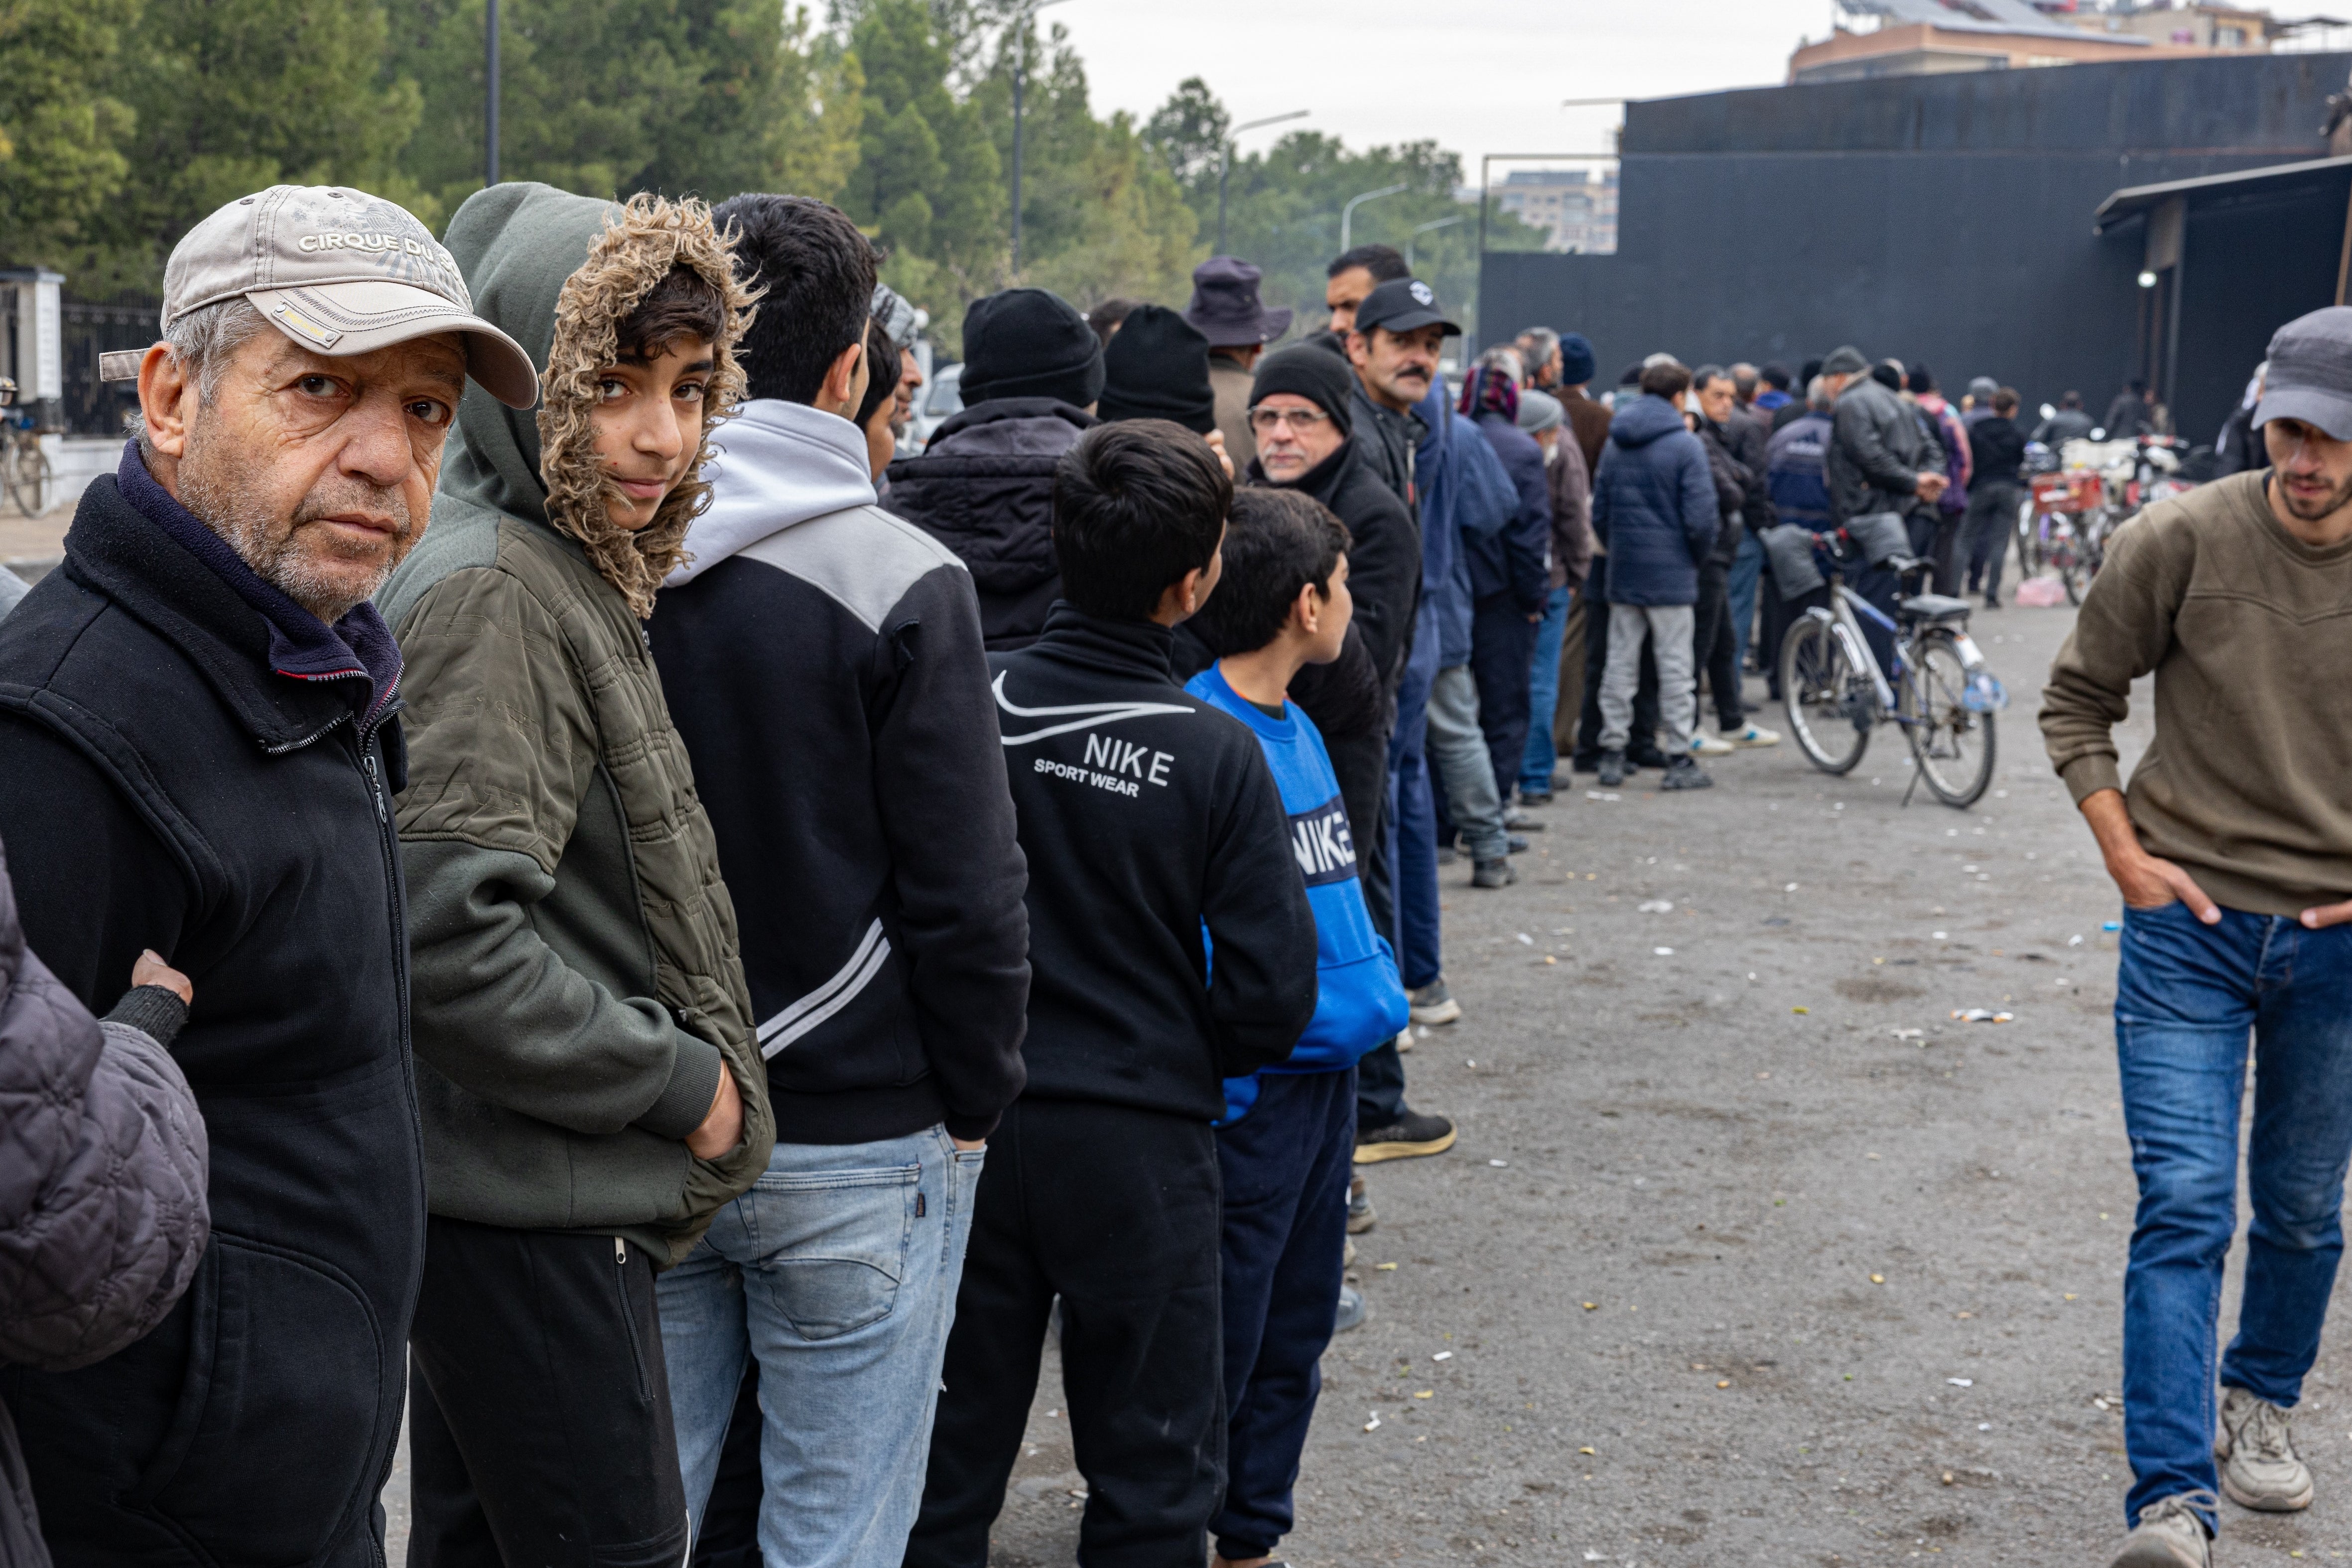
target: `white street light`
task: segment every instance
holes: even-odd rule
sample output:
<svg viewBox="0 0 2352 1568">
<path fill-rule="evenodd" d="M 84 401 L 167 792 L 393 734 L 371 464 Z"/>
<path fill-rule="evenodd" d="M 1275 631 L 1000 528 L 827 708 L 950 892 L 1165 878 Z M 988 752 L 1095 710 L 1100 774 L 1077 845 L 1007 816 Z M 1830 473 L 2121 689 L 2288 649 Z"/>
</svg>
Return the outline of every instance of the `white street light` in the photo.
<svg viewBox="0 0 2352 1568">
<path fill-rule="evenodd" d="M 1406 184 L 1398 183 L 1360 195 L 1349 200 L 1343 207 L 1340 245 L 1342 254 L 1350 248 L 1352 215 L 1355 209 L 1365 202 L 1402 192 L 1409 188 Z"/>
<path fill-rule="evenodd" d="M 1219 191 L 1217 255 L 1226 255 L 1227 226 L 1227 183 L 1234 143 L 1241 133 L 1263 127 L 1307 117 L 1310 111 L 1301 110 L 1256 120 L 1231 128 L 1222 144 Z"/>
</svg>

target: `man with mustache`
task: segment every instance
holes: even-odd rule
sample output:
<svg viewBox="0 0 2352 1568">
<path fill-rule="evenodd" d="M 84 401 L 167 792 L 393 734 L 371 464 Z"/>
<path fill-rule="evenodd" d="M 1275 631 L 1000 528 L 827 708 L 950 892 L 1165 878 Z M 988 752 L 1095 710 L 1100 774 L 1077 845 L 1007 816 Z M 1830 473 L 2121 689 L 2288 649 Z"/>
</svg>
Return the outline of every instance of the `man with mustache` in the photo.
<svg viewBox="0 0 2352 1568">
<path fill-rule="evenodd" d="M 2352 755 L 2340 672 L 2352 654 L 2352 309 L 2330 306 L 2287 323 L 2271 340 L 2268 379 L 2252 418 L 2269 463 L 2153 504 L 2120 530 L 2052 669 L 2039 719 L 2051 761 L 2084 816 L 2123 902 L 2115 1013 L 2122 1109 L 2139 1194 L 2122 1289 L 2123 1437 L 2133 1474 L 2116 1568 L 2210 1568 L 2222 1496 L 2245 1510 L 2292 1513 L 2312 1506 L 2315 1476 L 2297 1454 L 2290 1420 L 2317 1352 L 2341 1261 L 2344 1173 L 2352 1152 L 2352 818 L 2342 786 Z M 2235 1336 L 2217 1358 L 2224 1265 L 2238 1231 L 2242 1123 L 2251 1217 Z M 2152 674 L 2155 732 L 2126 784 L 2113 733 L 2138 678 Z M 2254 1078 L 2251 1120 L 2244 1120 L 2250 1040 Z"/>
<path fill-rule="evenodd" d="M 172 1050 L 208 1127 L 213 1235 L 188 1293 L 152 1333 L 92 1366 L 58 1373 L 11 1368 L 5 1380 L 47 1541 L 58 1564 L 298 1562 L 347 1568 L 383 1562 L 382 1490 L 401 1426 L 404 1352 L 425 1250 L 425 1190 L 410 1052 L 406 903 L 390 805 L 404 776 L 399 649 L 369 600 L 419 537 L 467 378 L 511 409 L 537 400 L 537 374 L 522 348 L 476 313 L 457 265 L 420 222 L 394 205 L 351 188 L 276 186 L 226 205 L 184 237 L 166 266 L 162 342 L 103 367 L 139 383 L 142 421 L 117 469 L 83 493 L 64 561 L 0 626 L 0 818 L 27 941 L 85 1005 L 106 1014 L 148 947 L 193 981 L 194 1004 Z"/>
</svg>

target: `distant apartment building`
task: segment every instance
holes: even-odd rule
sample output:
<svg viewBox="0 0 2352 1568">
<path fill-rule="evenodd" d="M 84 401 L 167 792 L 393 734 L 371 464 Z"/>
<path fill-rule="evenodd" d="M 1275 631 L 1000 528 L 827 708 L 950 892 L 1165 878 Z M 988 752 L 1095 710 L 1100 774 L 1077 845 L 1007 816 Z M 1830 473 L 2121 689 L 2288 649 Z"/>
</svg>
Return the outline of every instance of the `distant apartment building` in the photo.
<svg viewBox="0 0 2352 1568">
<path fill-rule="evenodd" d="M 1790 82 L 1807 85 L 1889 77 L 2267 52 L 2277 40 L 2333 20 L 2321 16 L 2293 23 L 2242 5 L 2154 3 L 2095 5 L 2084 0 L 1838 0 L 1839 21 L 1827 39 L 1801 44 L 1790 58 Z"/>
<path fill-rule="evenodd" d="M 1544 248 L 1551 252 L 1607 255 L 1616 252 L 1620 179 L 1613 165 L 1606 170 L 1525 170 L 1509 173 L 1496 191 L 1497 208 L 1548 234 Z"/>
</svg>

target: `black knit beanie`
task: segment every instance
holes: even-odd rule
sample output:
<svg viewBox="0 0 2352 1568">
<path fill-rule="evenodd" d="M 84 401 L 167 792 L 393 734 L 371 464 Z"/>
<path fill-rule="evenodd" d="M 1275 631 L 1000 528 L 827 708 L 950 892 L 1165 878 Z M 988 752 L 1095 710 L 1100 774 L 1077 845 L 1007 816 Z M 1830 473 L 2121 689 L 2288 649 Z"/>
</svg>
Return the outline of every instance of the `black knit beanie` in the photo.
<svg viewBox="0 0 2352 1568">
<path fill-rule="evenodd" d="M 1348 363 L 1312 343 L 1301 343 L 1265 357 L 1255 372 L 1250 398 L 1254 406 L 1273 394 L 1294 394 L 1312 401 L 1332 418 L 1343 437 L 1352 434 L 1351 403 L 1355 374 Z"/>
<path fill-rule="evenodd" d="M 1102 352 L 1104 378 L 1097 413 L 1103 421 L 1145 418 L 1167 419 L 1204 435 L 1216 427 L 1206 337 L 1176 311 L 1156 304 L 1135 306 Z"/>
<path fill-rule="evenodd" d="M 963 332 L 965 361 L 960 393 L 966 405 L 989 400 L 1021 397 L 1052 397 L 1079 408 L 1095 403 L 1103 389 L 1104 372 L 1100 342 L 1083 316 L 1066 301 L 1045 289 L 1022 287 L 973 300 L 966 310 Z"/>
</svg>

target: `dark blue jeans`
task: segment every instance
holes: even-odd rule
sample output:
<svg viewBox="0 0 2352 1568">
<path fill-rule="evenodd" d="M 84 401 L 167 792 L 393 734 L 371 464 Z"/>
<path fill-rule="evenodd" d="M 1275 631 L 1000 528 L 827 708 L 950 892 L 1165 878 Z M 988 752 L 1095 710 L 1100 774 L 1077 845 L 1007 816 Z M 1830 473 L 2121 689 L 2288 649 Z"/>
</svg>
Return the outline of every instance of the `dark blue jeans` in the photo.
<svg viewBox="0 0 2352 1568">
<path fill-rule="evenodd" d="M 2339 1214 L 2352 1137 L 2352 925 L 2306 931 L 2290 918 L 2230 910 L 2210 929 L 2177 903 L 2124 914 L 2116 1016 L 2123 1103 L 2140 1194 L 2125 1285 L 2124 1384 L 2126 1447 L 2136 1479 L 2126 1503 L 2128 1521 L 2147 1502 L 2194 1489 L 2215 1489 L 2216 1342 L 2225 1258 L 2236 1227 L 2239 1129 L 2251 1032 L 2255 1076 L 2253 1117 L 2248 1159 L 2252 1221 L 2238 1333 L 2221 1360 L 2218 1381 L 2290 1408 L 2315 1358 L 2343 1246 Z"/>
<path fill-rule="evenodd" d="M 1223 1186 L 1221 1280 L 1227 1433 L 1227 1485 L 1223 1505 L 1211 1524 L 1221 1554 L 1233 1561 L 1270 1554 L 1294 1523 L 1293 1490 L 1320 1387 L 1319 1359 L 1332 1337 L 1342 1276 L 1347 1205 L 1356 1125 L 1355 1073 L 1263 1074 L 1258 1100 L 1242 1121 L 1219 1128 L 1216 1138 Z"/>
<path fill-rule="evenodd" d="M 1430 616 L 1424 614 L 1398 692 L 1396 726 L 1391 738 L 1389 808 L 1385 826 L 1393 899 L 1394 929 L 1389 932 L 1407 989 L 1418 989 L 1440 977 L 1442 959 L 1433 795 L 1425 751 L 1427 702 L 1437 658 L 1437 633 Z M 1403 1116 L 1405 1076 L 1400 1054 L 1391 1041 L 1361 1058 L 1357 1070 L 1360 1126 L 1370 1130 L 1393 1124 Z"/>
</svg>

